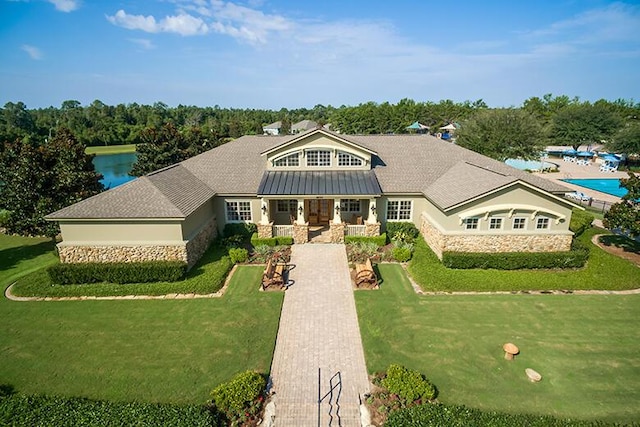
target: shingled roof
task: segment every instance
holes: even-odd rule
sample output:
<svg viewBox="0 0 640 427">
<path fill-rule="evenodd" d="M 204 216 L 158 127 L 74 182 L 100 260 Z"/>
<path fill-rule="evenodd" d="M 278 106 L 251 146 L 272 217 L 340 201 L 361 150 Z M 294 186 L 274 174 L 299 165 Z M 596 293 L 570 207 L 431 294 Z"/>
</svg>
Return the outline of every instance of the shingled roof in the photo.
<svg viewBox="0 0 640 427">
<path fill-rule="evenodd" d="M 317 132 L 321 132 L 370 151 L 372 155 L 373 168 L 371 173 L 378 186 L 365 194 L 409 194 L 424 195 L 443 211 L 515 182 L 521 181 L 541 190 L 557 194 L 569 191 L 566 187 L 533 175 L 453 144 L 428 135 L 345 135 L 314 129 L 299 135 L 267 136 L 245 136 L 170 167 L 162 169 L 48 215 L 46 219 L 127 218 L 184 218 L 215 195 L 231 195 L 258 197 L 260 185 L 266 172 L 267 159 L 261 155 Z M 324 182 L 333 183 L 332 179 L 325 177 Z M 336 195 L 346 194 L 338 188 Z M 317 195 L 329 194 L 325 191 Z"/>
</svg>

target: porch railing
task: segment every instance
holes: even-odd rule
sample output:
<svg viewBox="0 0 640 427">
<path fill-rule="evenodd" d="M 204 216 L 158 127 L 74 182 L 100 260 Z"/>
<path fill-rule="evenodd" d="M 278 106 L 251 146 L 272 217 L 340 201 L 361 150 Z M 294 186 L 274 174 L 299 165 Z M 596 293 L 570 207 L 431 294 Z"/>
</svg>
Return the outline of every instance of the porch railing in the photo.
<svg viewBox="0 0 640 427">
<path fill-rule="evenodd" d="M 273 237 L 293 237 L 293 225 L 274 225 L 273 228 Z"/>
<path fill-rule="evenodd" d="M 352 225 L 348 224 L 346 227 L 346 235 L 349 236 L 364 236 L 366 235 L 365 230 L 366 225 Z"/>
</svg>

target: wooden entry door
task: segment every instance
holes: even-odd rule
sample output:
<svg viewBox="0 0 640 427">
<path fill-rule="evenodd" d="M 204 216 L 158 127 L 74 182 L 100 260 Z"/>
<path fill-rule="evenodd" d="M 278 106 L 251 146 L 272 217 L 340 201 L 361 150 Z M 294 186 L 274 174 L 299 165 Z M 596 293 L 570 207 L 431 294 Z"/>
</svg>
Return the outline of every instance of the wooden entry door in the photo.
<svg viewBox="0 0 640 427">
<path fill-rule="evenodd" d="M 327 199 L 311 199 L 306 201 L 308 215 L 307 219 L 309 224 L 313 225 L 322 224 L 328 224 L 330 219 L 331 212 L 333 208 L 333 200 Z"/>
</svg>

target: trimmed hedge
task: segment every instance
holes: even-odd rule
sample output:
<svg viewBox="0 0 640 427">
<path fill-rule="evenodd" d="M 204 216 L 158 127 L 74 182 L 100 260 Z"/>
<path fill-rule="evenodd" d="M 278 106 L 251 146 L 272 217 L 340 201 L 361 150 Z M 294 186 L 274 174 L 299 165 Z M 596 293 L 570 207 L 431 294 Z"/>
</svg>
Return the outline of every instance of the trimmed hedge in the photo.
<svg viewBox="0 0 640 427">
<path fill-rule="evenodd" d="M 253 223 L 226 223 L 223 232 L 223 237 L 227 238 L 232 236 L 239 235 L 245 238 L 249 238 L 253 233 L 257 232 L 257 225 Z"/>
<path fill-rule="evenodd" d="M 571 221 L 570 222 L 569 229 L 574 233 L 576 237 L 582 234 L 586 230 L 591 227 L 594 217 L 592 214 L 584 210 L 574 208 L 572 211 Z"/>
<path fill-rule="evenodd" d="M 5 397 L 0 397 L 0 425 L 17 426 L 64 427 L 123 426 L 154 427 L 160 426 L 177 427 L 221 427 L 225 425 L 218 415 L 203 405 L 182 405 L 99 401 L 82 398 L 69 398 L 53 396 L 30 396 L 19 394 L 11 394 Z"/>
<path fill-rule="evenodd" d="M 254 371 L 246 371 L 236 375 L 228 382 L 221 384 L 217 387 L 211 393 L 216 410 L 225 414 L 229 420 L 235 423 L 243 424 L 242 421 L 246 421 L 246 415 L 254 416 L 260 408 L 256 403 L 263 394 L 266 387 L 266 380 L 264 376 Z"/>
<path fill-rule="evenodd" d="M 128 263 L 63 263 L 54 265 L 47 268 L 47 272 L 53 284 L 62 285 L 96 283 L 104 282 L 120 284 L 158 282 L 174 282 L 183 278 L 187 269 L 187 264 L 180 261 L 148 261 L 150 262 Z"/>
<path fill-rule="evenodd" d="M 251 243 L 253 247 L 265 245 L 271 247 L 275 246 L 288 245 L 293 245 L 293 238 L 289 236 L 276 237 L 268 238 L 259 238 L 257 234 L 258 233 L 254 233 L 251 238 Z"/>
<path fill-rule="evenodd" d="M 382 234 L 378 236 L 368 237 L 370 236 L 345 236 L 345 244 L 354 243 L 359 243 L 363 242 L 367 243 L 370 242 L 375 243 L 379 248 L 385 245 L 387 241 L 387 233 Z"/>
<path fill-rule="evenodd" d="M 385 427 L 400 427 L 411 426 L 432 427 L 451 426 L 482 427 L 486 426 L 499 427 L 525 426 L 532 427 L 600 427 L 616 425 L 598 421 L 585 421 L 561 419 L 550 416 L 546 416 L 527 414 L 509 414 L 491 411 L 483 411 L 459 405 L 429 404 L 424 404 L 392 412 L 385 423 Z"/>
<path fill-rule="evenodd" d="M 442 262 L 446 267 L 456 269 L 491 269 L 506 270 L 529 269 L 578 268 L 580 268 L 585 265 L 589 257 L 589 247 L 578 240 L 573 240 L 571 251 L 559 252 L 526 252 L 492 253 L 448 252 L 443 252 Z"/>
<path fill-rule="evenodd" d="M 248 258 L 248 253 L 247 249 L 243 248 L 233 248 L 229 249 L 229 256 L 233 264 L 242 263 L 246 262 Z"/>
<path fill-rule="evenodd" d="M 419 400 L 423 402 L 434 399 L 437 393 L 436 389 L 433 385 L 424 375 L 417 371 L 412 370 L 400 365 L 392 364 L 387 369 L 385 378 L 381 380 L 381 385 L 387 389 L 391 393 L 396 394 L 405 405 L 415 402 Z"/>
</svg>

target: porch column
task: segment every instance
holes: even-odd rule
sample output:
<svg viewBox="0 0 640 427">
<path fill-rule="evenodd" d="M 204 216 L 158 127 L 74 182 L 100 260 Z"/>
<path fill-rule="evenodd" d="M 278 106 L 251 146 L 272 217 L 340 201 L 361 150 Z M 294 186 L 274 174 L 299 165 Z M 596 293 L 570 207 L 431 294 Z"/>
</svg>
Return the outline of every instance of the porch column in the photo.
<svg viewBox="0 0 640 427">
<path fill-rule="evenodd" d="M 366 222 L 370 224 L 374 224 L 378 222 L 377 213 L 378 215 L 376 199 L 370 199 L 369 201 L 369 205 L 367 221 Z"/>
<path fill-rule="evenodd" d="M 260 209 L 261 215 L 260 224 L 265 225 L 269 224 L 269 203 L 265 198 L 261 198 L 260 205 Z"/>
<path fill-rule="evenodd" d="M 333 223 L 336 224 L 340 224 L 342 223 L 340 205 L 340 199 L 338 198 L 334 200 L 334 210 L 333 215 L 334 213 L 333 219 Z"/>
<path fill-rule="evenodd" d="M 297 224 L 303 225 L 307 224 L 304 218 L 305 211 L 304 213 L 304 199 L 297 199 L 297 208 L 296 212 L 297 218 Z"/>
</svg>

